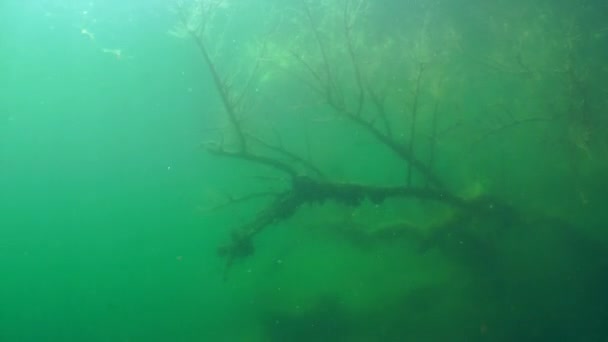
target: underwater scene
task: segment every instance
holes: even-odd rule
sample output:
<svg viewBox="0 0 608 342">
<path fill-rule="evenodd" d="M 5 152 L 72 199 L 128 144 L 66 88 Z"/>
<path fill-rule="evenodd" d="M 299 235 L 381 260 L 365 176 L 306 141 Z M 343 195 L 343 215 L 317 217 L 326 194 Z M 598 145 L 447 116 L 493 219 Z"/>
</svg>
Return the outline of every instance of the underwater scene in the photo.
<svg viewBox="0 0 608 342">
<path fill-rule="evenodd" d="M 597 0 L 103 0 L 1 0 L 0 15 L 0 341 L 73 341 L 354 342 L 381 341 L 520 342 L 567 341 L 608 342 L 608 20 L 608 2 Z"/>
</svg>

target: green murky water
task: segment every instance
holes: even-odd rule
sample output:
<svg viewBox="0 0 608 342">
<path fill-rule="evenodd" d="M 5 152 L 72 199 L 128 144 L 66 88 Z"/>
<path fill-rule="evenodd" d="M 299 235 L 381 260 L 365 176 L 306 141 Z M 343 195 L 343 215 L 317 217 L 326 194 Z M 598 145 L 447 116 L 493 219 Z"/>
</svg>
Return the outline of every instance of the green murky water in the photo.
<svg viewBox="0 0 608 342">
<path fill-rule="evenodd" d="M 3 0 L 0 11 L 0 341 L 608 341 L 608 294 L 607 171 L 608 163 L 608 42 L 607 5 L 601 1 L 429 1 L 297 0 L 157 1 Z"/>
</svg>

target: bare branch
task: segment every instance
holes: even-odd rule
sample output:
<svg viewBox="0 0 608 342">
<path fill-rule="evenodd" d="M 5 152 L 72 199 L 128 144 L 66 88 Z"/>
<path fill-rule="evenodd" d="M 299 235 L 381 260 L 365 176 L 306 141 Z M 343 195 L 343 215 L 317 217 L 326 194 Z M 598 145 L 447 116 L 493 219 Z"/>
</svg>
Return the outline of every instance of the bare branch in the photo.
<svg viewBox="0 0 608 342">
<path fill-rule="evenodd" d="M 313 174 L 318 177 L 324 178 L 322 171 L 308 161 L 297 155 L 289 151 L 282 147 L 274 146 L 250 134 L 246 135 L 254 141 L 255 141 L 266 148 L 283 156 L 288 158 L 291 162 L 302 165 Z"/>
<path fill-rule="evenodd" d="M 357 103 L 355 111 L 354 110 L 355 115 L 360 116 L 363 109 L 365 98 L 365 94 L 362 77 L 361 69 L 356 57 L 352 33 L 353 26 L 356 20 L 362 2 L 357 3 L 359 6 L 353 10 L 349 7 L 351 1 L 346 0 L 344 7 L 344 33 L 345 33 L 347 49 L 350 60 L 354 71 L 358 94 L 357 97 Z"/>
<path fill-rule="evenodd" d="M 501 132 L 506 130 L 524 125 L 524 124 L 549 122 L 554 120 L 552 118 L 542 117 L 529 117 L 531 118 L 519 119 L 515 119 L 509 122 L 502 124 L 499 126 L 490 130 L 485 133 L 473 143 L 473 146 L 476 146 L 483 142 L 487 139 Z"/>
<path fill-rule="evenodd" d="M 207 212 L 221 210 L 230 206 L 236 205 L 257 199 L 278 196 L 279 194 L 275 192 L 256 192 L 258 193 L 253 193 L 239 197 L 228 196 L 228 199 L 223 203 L 207 208 L 202 209 L 202 211 Z"/>
<path fill-rule="evenodd" d="M 287 164 L 269 157 L 255 155 L 251 153 L 247 152 L 237 151 L 235 152 L 227 151 L 222 148 L 216 148 L 210 147 L 206 149 L 211 153 L 211 154 L 233 158 L 251 162 L 263 165 L 274 169 L 281 172 L 285 173 L 291 177 L 295 177 L 299 174 L 293 167 Z"/>
<path fill-rule="evenodd" d="M 420 63 L 418 68 L 418 72 L 416 77 L 413 102 L 411 110 L 411 115 L 412 119 L 410 125 L 410 134 L 408 147 L 408 153 L 413 159 L 415 151 L 414 148 L 416 137 L 416 130 L 418 110 L 421 89 L 420 89 L 422 77 L 425 67 L 425 63 Z M 407 181 L 407 185 L 411 187 L 412 181 L 412 171 L 413 167 L 412 163 L 408 163 Z"/>
<path fill-rule="evenodd" d="M 357 206 L 366 200 L 376 204 L 380 204 L 389 198 L 410 198 L 438 202 L 477 215 L 502 215 L 512 209 L 508 206 L 493 198 L 475 198 L 471 200 L 465 200 L 448 194 L 444 192 L 425 188 L 403 187 L 384 187 L 350 183 L 334 183 L 317 181 L 307 177 L 297 177 L 292 180 L 292 188 L 280 195 L 264 210 L 259 213 L 253 221 L 233 231 L 232 240 L 218 250 L 219 254 L 226 258 L 226 267 L 225 276 L 235 261 L 253 254 L 253 237 L 269 226 L 288 219 L 292 217 L 303 204 L 321 204 L 327 201 L 333 201 L 348 206 Z"/>
<path fill-rule="evenodd" d="M 343 96 L 339 89 L 337 82 L 333 74 L 329 56 L 326 50 L 326 48 L 321 38 L 319 30 L 315 24 L 311 10 L 307 0 L 301 0 L 313 34 L 321 55 L 321 58 L 325 75 L 325 80 L 323 80 L 324 87 L 328 100 L 336 105 L 343 103 Z"/>
</svg>

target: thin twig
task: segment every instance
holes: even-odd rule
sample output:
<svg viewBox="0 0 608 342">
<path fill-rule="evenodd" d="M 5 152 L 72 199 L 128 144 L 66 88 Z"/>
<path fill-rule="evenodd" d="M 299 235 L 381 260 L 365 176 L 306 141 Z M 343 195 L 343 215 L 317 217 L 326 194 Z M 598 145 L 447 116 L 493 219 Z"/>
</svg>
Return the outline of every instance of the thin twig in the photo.
<svg viewBox="0 0 608 342">
<path fill-rule="evenodd" d="M 239 197 L 234 198 L 234 197 L 229 196 L 228 200 L 223 203 L 214 206 L 209 208 L 201 209 L 205 212 L 218 211 L 230 206 L 239 204 L 250 201 L 256 199 L 268 197 L 278 196 L 279 194 L 275 192 L 257 192 L 259 193 L 254 193 Z"/>
<path fill-rule="evenodd" d="M 288 158 L 290 160 L 303 166 L 317 176 L 323 178 L 323 172 L 311 163 L 305 159 L 289 151 L 283 147 L 278 147 L 266 142 L 260 138 L 254 136 L 250 134 L 246 134 L 251 140 L 255 141 L 259 144 L 270 150 L 280 154 L 281 155 Z"/>
<path fill-rule="evenodd" d="M 350 1 L 346 1 L 344 7 L 344 28 L 346 40 L 347 49 L 350 60 L 354 71 L 356 84 L 358 89 L 357 100 L 357 105 L 355 111 L 354 110 L 355 115 L 360 116 L 362 112 L 365 100 L 365 94 L 363 85 L 361 69 L 357 59 L 355 53 L 354 43 L 352 37 L 352 26 L 355 20 L 354 16 L 350 13 L 349 8 Z"/>
<path fill-rule="evenodd" d="M 238 159 L 255 163 L 263 165 L 274 169 L 281 172 L 285 173 L 293 178 L 297 176 L 298 172 L 291 166 L 287 164 L 269 157 L 255 155 L 251 153 L 238 151 L 236 152 L 227 151 L 221 148 L 210 147 L 206 149 L 211 153 L 215 155 L 228 157 Z"/>
<path fill-rule="evenodd" d="M 408 151 L 408 155 L 412 156 L 414 159 L 415 151 L 414 147 L 415 143 L 416 135 L 417 117 L 419 105 L 420 92 L 420 88 L 422 77 L 425 67 L 424 62 L 419 64 L 418 72 L 416 77 L 416 81 L 414 93 L 414 97 L 412 106 L 411 111 L 412 120 L 410 126 L 410 133 L 409 142 L 407 147 Z M 412 163 L 409 163 L 407 173 L 407 185 L 410 186 L 412 185 L 412 175 L 413 167 Z"/>
</svg>

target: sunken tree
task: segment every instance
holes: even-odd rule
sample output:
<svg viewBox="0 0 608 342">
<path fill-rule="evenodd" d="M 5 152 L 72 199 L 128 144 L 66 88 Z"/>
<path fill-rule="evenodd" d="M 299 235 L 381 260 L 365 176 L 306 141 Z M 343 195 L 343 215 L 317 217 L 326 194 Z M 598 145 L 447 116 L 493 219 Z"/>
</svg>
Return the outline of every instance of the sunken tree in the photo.
<svg viewBox="0 0 608 342">
<path fill-rule="evenodd" d="M 231 206 L 248 200 L 263 203 L 262 209 L 241 225 L 230 228 L 226 244 L 219 247 L 219 254 L 226 259 L 227 271 L 237 260 L 254 255 L 256 236 L 275 224 L 286 222 L 303 208 L 331 203 L 347 207 L 374 206 L 398 208 L 391 216 L 341 233 L 374 242 L 402 239 L 416 240 L 421 246 L 444 246 L 455 231 L 490 250 L 497 231 L 528 224 L 562 207 L 591 202 L 581 178 L 605 166 L 606 138 L 600 132 L 607 122 L 598 112 L 606 106 L 591 70 L 594 62 L 582 59 L 579 51 L 608 34 L 605 28 L 580 28 L 576 12 L 569 20 L 557 20 L 541 7 L 513 6 L 499 2 L 491 8 L 470 8 L 482 29 L 474 31 L 463 22 L 449 16 L 450 9 L 434 5 L 392 5 L 396 14 L 415 9 L 419 13 L 385 21 L 391 9 L 378 7 L 368 0 L 300 0 L 266 5 L 234 4 L 219 0 L 200 0 L 177 5 L 179 22 L 173 33 L 194 43 L 220 101 L 222 128 L 204 148 L 215 157 L 239 160 L 244 171 L 262 172 L 277 183 L 264 191 L 233 194 L 217 207 Z M 514 163 L 528 163 L 527 169 L 550 164 L 566 155 L 567 162 L 551 171 L 551 177 L 573 179 L 563 190 L 570 198 L 569 203 L 526 204 L 526 195 L 520 185 L 530 180 L 508 174 Z M 421 205 L 426 207 L 415 219 L 399 213 Z M 555 189 L 555 183 L 540 184 L 537 178 L 535 185 L 542 189 Z M 577 218 L 563 216 L 558 219 L 573 222 Z"/>
</svg>

